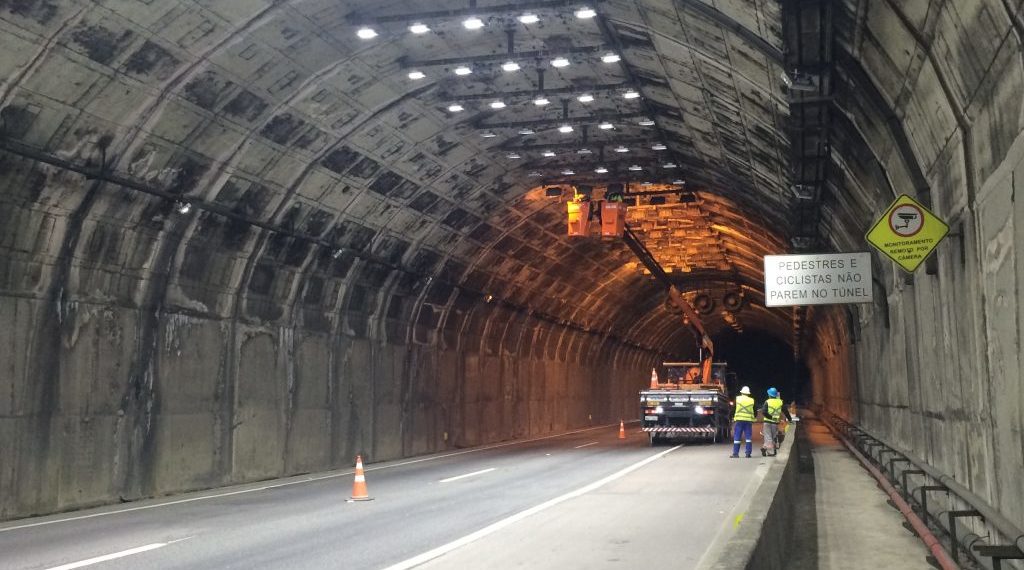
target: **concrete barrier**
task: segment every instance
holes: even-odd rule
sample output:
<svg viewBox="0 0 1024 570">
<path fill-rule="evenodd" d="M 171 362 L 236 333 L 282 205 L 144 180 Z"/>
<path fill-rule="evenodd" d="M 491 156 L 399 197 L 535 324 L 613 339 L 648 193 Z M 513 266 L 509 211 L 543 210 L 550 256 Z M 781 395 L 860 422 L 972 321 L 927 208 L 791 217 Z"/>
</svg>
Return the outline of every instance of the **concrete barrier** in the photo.
<svg viewBox="0 0 1024 570">
<path fill-rule="evenodd" d="M 797 443 L 796 433 L 798 424 L 790 424 L 783 444 L 761 480 L 741 500 L 729 518 L 728 525 L 719 534 L 709 552 L 698 566 L 698 570 L 771 570 L 784 568 L 794 533 L 795 506 L 797 493 L 797 465 L 794 448 Z"/>
</svg>

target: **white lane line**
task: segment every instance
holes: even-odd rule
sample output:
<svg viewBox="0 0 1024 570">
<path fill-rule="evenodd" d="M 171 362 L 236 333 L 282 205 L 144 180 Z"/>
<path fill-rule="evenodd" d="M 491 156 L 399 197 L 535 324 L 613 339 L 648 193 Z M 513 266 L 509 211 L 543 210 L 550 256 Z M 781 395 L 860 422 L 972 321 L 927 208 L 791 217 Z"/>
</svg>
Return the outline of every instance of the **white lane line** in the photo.
<svg viewBox="0 0 1024 570">
<path fill-rule="evenodd" d="M 578 449 L 586 447 L 596 444 L 600 442 L 595 441 L 593 442 L 592 442 L 581 445 L 574 447 L 574 449 Z"/>
<path fill-rule="evenodd" d="M 592 483 L 503 519 L 461 538 L 414 557 L 388 567 L 384 570 L 408 570 L 483 538 L 513 524 L 570 499 L 580 496 L 597 489 L 638 469 L 683 446 L 678 445 L 667 450 L 663 451 Z"/>
<path fill-rule="evenodd" d="M 462 479 L 479 475 L 491 472 L 496 470 L 496 468 L 491 468 L 482 470 L 466 474 L 443 479 L 438 482 L 442 483 L 446 483 Z"/>
<path fill-rule="evenodd" d="M 125 508 L 89 514 L 6 527 L 0 527 L 0 533 L 16 530 L 106 516 L 164 507 L 193 502 L 202 501 L 244 494 L 352 475 L 354 470 L 303 478 L 299 480 L 283 482 L 269 485 L 164 502 Z M 616 426 L 616 424 L 608 424 L 525 440 L 506 442 L 440 455 L 428 457 L 397 463 L 365 468 L 366 472 L 374 471 L 403 466 L 495 449 L 563 437 Z"/>
<path fill-rule="evenodd" d="M 181 539 L 163 543 L 154 543 L 122 551 L 62 565 L 46 569 L 49 570 L 71 570 L 134 555 L 161 548 L 185 540 L 191 537 Z"/>
</svg>

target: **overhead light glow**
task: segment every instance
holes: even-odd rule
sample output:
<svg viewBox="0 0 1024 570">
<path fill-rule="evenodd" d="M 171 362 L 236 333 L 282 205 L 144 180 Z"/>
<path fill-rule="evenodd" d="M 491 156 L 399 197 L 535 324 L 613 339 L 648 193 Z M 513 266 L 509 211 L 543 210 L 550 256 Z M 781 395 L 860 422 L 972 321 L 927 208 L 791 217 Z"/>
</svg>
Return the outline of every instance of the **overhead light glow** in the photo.
<svg viewBox="0 0 1024 570">
<path fill-rule="evenodd" d="M 655 121 L 651 119 L 647 118 L 645 118 L 638 121 L 638 125 L 647 127 L 648 126 L 653 126 L 655 125 Z"/>
<path fill-rule="evenodd" d="M 635 165 L 631 165 L 629 168 L 630 171 L 641 171 L 642 169 L 642 167 L 638 165 L 634 164 Z"/>
<path fill-rule="evenodd" d="M 408 73 L 408 77 L 412 80 L 419 80 L 425 78 L 426 76 L 422 71 L 415 70 Z"/>
<path fill-rule="evenodd" d="M 636 91 L 631 89 L 631 90 L 626 91 L 622 96 L 626 99 L 634 99 L 639 97 L 641 95 Z"/>
<path fill-rule="evenodd" d="M 464 66 L 460 66 L 455 68 L 454 73 L 459 76 L 463 76 L 468 75 L 473 73 L 472 67 Z"/>
<path fill-rule="evenodd" d="M 567 170 L 563 170 L 562 173 L 563 175 L 570 176 L 575 175 L 575 171 L 571 169 L 565 169 Z"/>
<path fill-rule="evenodd" d="M 484 27 L 484 22 L 476 17 L 469 17 L 463 21 L 463 26 L 467 29 L 472 30 L 476 30 Z"/>
<path fill-rule="evenodd" d="M 493 138 L 497 136 L 496 134 L 490 131 L 488 131 L 481 133 L 480 137 L 487 138 Z"/>
<path fill-rule="evenodd" d="M 580 19 L 589 19 L 595 17 L 597 14 L 595 10 L 589 7 L 582 7 L 575 12 L 575 16 Z"/>
<path fill-rule="evenodd" d="M 604 174 L 608 172 L 607 168 L 603 166 L 598 166 L 600 167 L 595 168 L 594 172 L 600 174 Z"/>
<path fill-rule="evenodd" d="M 378 33 L 373 29 L 368 27 L 364 27 L 357 30 L 357 35 L 360 39 L 367 40 L 377 37 Z"/>
<path fill-rule="evenodd" d="M 661 143 L 656 143 L 651 146 L 652 151 L 653 150 L 658 151 L 662 151 L 667 149 L 667 146 Z"/>
<path fill-rule="evenodd" d="M 555 152 L 550 150 L 546 150 L 542 152 L 542 156 L 547 157 L 552 157 L 557 156 Z"/>
<path fill-rule="evenodd" d="M 540 172 L 536 171 L 532 171 L 528 173 L 529 178 L 530 177 L 539 177 L 543 175 Z"/>
<path fill-rule="evenodd" d="M 577 149 L 577 154 L 584 155 L 588 155 L 592 154 L 592 151 L 588 148 L 582 148 L 578 150 Z"/>
<path fill-rule="evenodd" d="M 518 18 L 521 23 L 526 24 L 533 24 L 539 22 L 539 18 L 536 14 L 530 13 L 524 13 Z"/>
<path fill-rule="evenodd" d="M 510 60 L 502 64 L 502 69 L 506 72 L 512 72 L 516 71 L 520 69 L 520 65 L 514 61 Z"/>
<path fill-rule="evenodd" d="M 621 58 L 617 53 L 610 52 L 602 56 L 601 60 L 605 63 L 615 63 L 620 62 Z"/>
<path fill-rule="evenodd" d="M 459 104 L 453 104 L 448 106 L 447 110 L 450 112 L 455 113 L 460 112 L 464 110 L 463 106 Z"/>
<path fill-rule="evenodd" d="M 409 26 L 408 30 L 414 34 L 423 34 L 429 32 L 430 28 L 426 25 L 422 23 L 418 22 Z"/>
<path fill-rule="evenodd" d="M 674 163 L 670 162 L 669 163 L 665 163 L 663 166 L 663 168 L 668 169 L 673 169 L 677 167 L 678 166 Z"/>
<path fill-rule="evenodd" d="M 625 153 L 630 151 L 627 147 L 623 146 L 620 145 L 614 149 L 615 152 L 620 153 Z"/>
<path fill-rule="evenodd" d="M 551 102 L 545 97 L 541 96 L 534 99 L 533 103 L 537 106 L 542 106 L 547 105 Z"/>
<path fill-rule="evenodd" d="M 557 57 L 551 61 L 551 65 L 556 68 L 561 68 L 569 66 L 571 62 L 567 58 L 563 57 Z"/>
<path fill-rule="evenodd" d="M 496 110 L 506 108 L 506 104 L 502 101 L 500 100 L 496 100 L 492 102 L 491 101 L 490 106 L 491 108 Z"/>
<path fill-rule="evenodd" d="M 594 96 L 590 94 L 583 94 L 577 97 L 577 99 L 582 103 L 589 103 L 593 101 L 594 101 Z"/>
<path fill-rule="evenodd" d="M 609 130 L 614 128 L 613 124 L 609 122 L 603 122 L 598 125 L 599 128 L 603 130 Z"/>
<path fill-rule="evenodd" d="M 507 156 L 508 159 L 520 159 L 521 157 L 521 155 L 513 152 L 514 153 L 509 153 Z"/>
<path fill-rule="evenodd" d="M 672 184 L 681 185 L 685 184 L 685 181 L 681 179 L 677 179 L 673 181 Z"/>
<path fill-rule="evenodd" d="M 520 130 L 519 130 L 517 134 L 527 136 L 536 134 L 534 130 L 530 128 L 524 128 Z"/>
<path fill-rule="evenodd" d="M 190 212 L 192 207 L 191 203 L 185 202 L 176 202 L 176 208 L 179 213 L 184 215 Z"/>
<path fill-rule="evenodd" d="M 570 133 L 574 130 L 572 126 L 567 124 L 562 125 L 558 127 L 559 132 L 564 133 Z"/>
</svg>

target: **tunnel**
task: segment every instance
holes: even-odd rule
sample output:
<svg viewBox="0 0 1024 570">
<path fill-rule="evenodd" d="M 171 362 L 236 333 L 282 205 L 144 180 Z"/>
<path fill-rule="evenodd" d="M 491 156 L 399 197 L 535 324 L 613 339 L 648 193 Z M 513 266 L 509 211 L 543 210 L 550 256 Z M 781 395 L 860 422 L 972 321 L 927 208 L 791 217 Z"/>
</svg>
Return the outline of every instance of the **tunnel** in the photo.
<svg viewBox="0 0 1024 570">
<path fill-rule="evenodd" d="M 1024 150 L 1024 17 L 1019 3 L 993 0 L 643 0 L 417 1 L 307 0 L 170 1 L 0 0 L 0 466 L 0 519 L 11 519 L 339 468 L 354 460 L 384 461 L 552 434 L 636 418 L 636 395 L 663 361 L 698 359 L 701 343 L 658 279 L 619 238 L 566 235 L 566 204 L 578 196 L 626 189 L 627 225 L 690 304 L 743 384 L 780 387 L 786 400 L 832 413 L 908 451 L 982 498 L 1009 520 L 1024 526 L 1024 393 L 1021 383 L 1019 232 L 1015 190 Z M 764 255 L 871 251 L 871 303 L 770 308 L 765 302 Z M 906 272 L 864 241 L 869 227 L 901 193 L 911 196 L 949 224 L 950 233 L 916 272 Z"/>
</svg>

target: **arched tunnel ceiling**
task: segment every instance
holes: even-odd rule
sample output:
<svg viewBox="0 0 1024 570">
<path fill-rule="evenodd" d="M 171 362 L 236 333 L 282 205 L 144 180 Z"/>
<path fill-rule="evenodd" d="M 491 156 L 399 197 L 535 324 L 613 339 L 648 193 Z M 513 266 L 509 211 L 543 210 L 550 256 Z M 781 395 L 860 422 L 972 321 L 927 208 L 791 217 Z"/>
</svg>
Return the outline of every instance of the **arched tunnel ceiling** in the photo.
<svg viewBox="0 0 1024 570">
<path fill-rule="evenodd" d="M 673 350 L 690 338 L 663 304 L 658 285 L 640 273 L 624 247 L 594 240 L 570 242 L 564 237 L 564 204 L 524 199 L 530 188 L 553 183 L 684 183 L 706 197 L 696 218 L 665 209 L 678 225 L 697 218 L 716 252 L 690 256 L 685 271 L 706 280 L 680 279 L 686 289 L 749 290 L 748 324 L 784 336 L 790 316 L 759 307 L 760 255 L 783 252 L 792 230 L 787 168 L 787 99 L 780 86 L 782 44 L 779 5 L 771 1 L 619 0 L 596 3 L 597 18 L 578 18 L 576 2 L 542 1 L 505 5 L 481 0 L 471 12 L 465 2 L 101 2 L 37 0 L 0 4 L 5 46 L 1 95 L 4 135 L 27 149 L 131 179 L 198 208 L 198 215 L 182 215 L 173 202 L 96 184 L 82 194 L 82 178 L 46 169 L 45 184 L 27 164 L 4 161 L 31 201 L 46 187 L 49 203 L 65 212 L 90 210 L 92 234 L 81 255 L 108 275 L 107 282 L 80 283 L 82 294 L 140 303 L 140 283 L 166 279 L 168 303 L 199 313 L 229 316 L 236 296 L 248 296 L 243 316 L 271 320 L 284 318 L 299 305 L 322 305 L 326 312 L 361 304 L 412 321 L 411 300 L 456 307 L 471 293 L 587 330 L 614 331 L 638 345 Z M 667 263 L 679 258 L 675 243 L 652 243 Z M 472 12 L 486 23 L 481 30 L 467 30 L 459 22 Z M 540 16 L 534 25 L 516 21 L 525 10 Z M 369 25 L 380 35 L 363 40 L 355 32 Z M 419 20 L 432 30 L 413 34 L 406 26 Z M 507 73 L 501 65 L 512 58 L 522 69 Z M 245 219 L 279 231 L 260 234 Z M 473 70 L 468 76 L 453 73 L 463 62 Z M 539 92 L 551 101 L 546 107 L 533 104 Z M 550 63 L 563 55 L 571 64 L 562 68 Z M 714 315 L 716 330 L 730 324 Z"/>
</svg>

